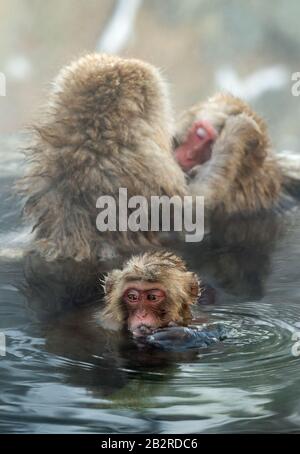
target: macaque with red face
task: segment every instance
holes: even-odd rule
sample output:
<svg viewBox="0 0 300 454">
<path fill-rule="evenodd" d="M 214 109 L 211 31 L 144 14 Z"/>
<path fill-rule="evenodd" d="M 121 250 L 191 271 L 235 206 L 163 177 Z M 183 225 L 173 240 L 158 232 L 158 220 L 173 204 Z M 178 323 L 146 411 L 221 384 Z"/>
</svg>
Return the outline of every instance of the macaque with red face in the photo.
<svg viewBox="0 0 300 454">
<path fill-rule="evenodd" d="M 188 271 L 184 262 L 171 252 L 164 251 L 146 252 L 139 256 L 134 256 L 124 265 L 122 270 L 115 270 L 108 274 L 104 284 L 106 306 L 101 315 L 101 323 L 105 328 L 116 330 L 126 328 L 136 336 L 148 334 L 160 328 L 177 325 L 187 325 L 191 320 L 191 307 L 197 300 L 200 293 L 199 283 L 196 275 Z"/>
<path fill-rule="evenodd" d="M 135 332 L 143 326 L 149 328 L 155 329 L 159 327 L 162 319 L 162 311 L 166 297 L 166 293 L 163 287 L 159 283 L 145 282 L 134 282 L 129 282 L 127 286 L 125 286 L 123 296 L 123 302 L 128 310 L 128 326 L 131 332 Z"/>
<path fill-rule="evenodd" d="M 210 213 L 222 217 L 234 214 L 251 214 L 268 210 L 276 205 L 280 197 L 283 181 L 283 176 L 279 165 L 272 151 L 266 125 L 262 119 L 243 101 L 229 94 L 217 94 L 204 103 L 195 106 L 184 113 L 179 120 L 176 134 L 174 139 L 176 160 L 188 177 L 189 189 L 192 194 L 205 196 L 205 206 Z"/>
</svg>

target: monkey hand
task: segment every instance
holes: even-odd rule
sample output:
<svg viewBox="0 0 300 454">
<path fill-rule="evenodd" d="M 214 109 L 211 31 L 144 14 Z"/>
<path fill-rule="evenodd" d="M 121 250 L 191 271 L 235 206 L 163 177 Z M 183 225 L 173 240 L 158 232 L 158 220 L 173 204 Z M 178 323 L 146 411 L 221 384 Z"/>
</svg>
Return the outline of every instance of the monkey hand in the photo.
<svg viewBox="0 0 300 454">
<path fill-rule="evenodd" d="M 216 325 L 214 326 L 208 327 L 201 329 L 195 326 L 185 327 L 179 326 L 160 329 L 147 336 L 145 340 L 147 344 L 160 349 L 178 351 L 183 351 L 188 349 L 205 348 L 223 340 L 227 338 L 226 330 L 220 325 Z"/>
<path fill-rule="evenodd" d="M 226 153 L 230 150 L 238 153 L 240 149 L 247 153 L 249 152 L 254 153 L 258 148 L 265 158 L 265 150 L 261 150 L 261 142 L 263 138 L 262 132 L 258 124 L 255 120 L 245 113 L 241 113 L 237 115 L 228 117 L 220 137 L 219 141 L 222 145 L 219 150 Z"/>
</svg>

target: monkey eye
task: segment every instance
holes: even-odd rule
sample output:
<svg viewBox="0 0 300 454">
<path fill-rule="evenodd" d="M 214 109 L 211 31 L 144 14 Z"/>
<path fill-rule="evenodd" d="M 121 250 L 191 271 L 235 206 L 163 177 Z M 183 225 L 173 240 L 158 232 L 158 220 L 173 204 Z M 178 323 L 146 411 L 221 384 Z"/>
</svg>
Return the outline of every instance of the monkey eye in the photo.
<svg viewBox="0 0 300 454">
<path fill-rule="evenodd" d="M 157 296 L 153 294 L 148 294 L 147 297 L 148 300 L 152 301 L 156 301 L 157 300 Z"/>
<path fill-rule="evenodd" d="M 147 293 L 147 299 L 148 301 L 159 302 L 163 299 L 165 298 L 165 292 L 161 290 L 157 289 L 153 289 Z"/>
<path fill-rule="evenodd" d="M 129 300 L 134 301 L 138 299 L 138 296 L 134 293 L 129 293 L 127 296 Z"/>
<path fill-rule="evenodd" d="M 135 302 L 139 300 L 139 291 L 138 291 L 134 289 L 130 289 L 126 292 L 125 296 L 125 300 L 129 302 Z"/>
<path fill-rule="evenodd" d="M 202 127 L 198 127 L 196 131 L 196 135 L 201 139 L 205 139 L 207 135 L 206 130 Z"/>
</svg>

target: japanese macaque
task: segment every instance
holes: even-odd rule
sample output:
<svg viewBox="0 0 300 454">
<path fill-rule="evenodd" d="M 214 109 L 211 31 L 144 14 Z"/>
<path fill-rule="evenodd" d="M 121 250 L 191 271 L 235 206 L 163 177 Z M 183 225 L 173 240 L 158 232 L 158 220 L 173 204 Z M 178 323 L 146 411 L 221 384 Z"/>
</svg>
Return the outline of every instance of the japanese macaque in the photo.
<svg viewBox="0 0 300 454">
<path fill-rule="evenodd" d="M 141 61 L 92 53 L 62 69 L 56 80 L 40 123 L 33 128 L 33 139 L 28 151 L 30 165 L 27 173 L 18 186 L 25 199 L 24 210 L 25 217 L 33 225 L 34 235 L 30 250 L 50 262 L 59 259 L 70 259 L 80 262 L 85 260 L 97 264 L 100 259 L 106 259 L 161 243 L 161 233 L 151 231 L 150 208 L 148 212 L 149 231 L 135 231 L 119 229 L 121 219 L 127 220 L 135 206 L 119 213 L 119 189 L 126 188 L 128 201 L 133 196 L 144 196 L 149 204 L 151 196 L 183 197 L 188 194 L 204 196 L 207 212 L 222 219 L 235 214 L 250 214 L 268 210 L 279 204 L 287 179 L 272 152 L 265 123 L 249 106 L 231 95 L 220 94 L 186 112 L 180 120 L 175 139 L 176 148 L 173 154 L 171 144 L 174 131 L 168 91 L 157 69 Z M 107 232 L 99 231 L 96 223 L 99 213 L 97 202 L 101 196 L 112 197 L 116 203 L 115 226 L 107 224 Z"/>
<path fill-rule="evenodd" d="M 98 232 L 96 224 L 97 213 L 96 203 L 99 196 L 112 196 L 118 205 L 119 188 L 126 188 L 128 198 L 139 194 L 149 199 L 151 195 L 183 196 L 185 192 L 185 177 L 173 156 L 171 144 L 172 130 L 172 118 L 167 89 L 157 69 L 146 63 L 132 59 L 124 59 L 114 56 L 94 54 L 83 57 L 62 69 L 56 80 L 42 119 L 34 128 L 34 139 L 27 152 L 31 165 L 27 174 L 18 185 L 25 198 L 24 214 L 34 227 L 35 237 L 32 249 L 49 261 L 62 258 L 71 258 L 77 261 L 97 259 L 107 253 L 107 249 L 119 246 L 130 247 L 157 243 L 158 232 Z M 116 226 L 120 217 L 117 209 Z"/>
<path fill-rule="evenodd" d="M 284 180 L 281 169 L 272 151 L 266 125 L 262 119 L 243 101 L 229 94 L 217 94 L 204 103 L 195 106 L 183 114 L 179 120 L 175 140 L 175 155 L 178 162 L 189 178 L 189 189 L 193 194 L 205 196 L 205 206 L 211 214 L 224 217 L 237 214 L 250 214 L 268 210 L 277 204 L 280 196 Z"/>
<path fill-rule="evenodd" d="M 191 320 L 191 306 L 196 303 L 200 294 L 200 285 L 197 277 L 193 272 L 189 272 L 181 258 L 168 251 L 155 251 L 132 257 L 120 270 L 115 270 L 108 274 L 105 280 L 105 296 L 106 306 L 101 315 L 101 323 L 106 329 L 118 330 L 126 328 L 138 336 L 148 334 L 154 330 L 174 325 L 187 325 Z"/>
</svg>

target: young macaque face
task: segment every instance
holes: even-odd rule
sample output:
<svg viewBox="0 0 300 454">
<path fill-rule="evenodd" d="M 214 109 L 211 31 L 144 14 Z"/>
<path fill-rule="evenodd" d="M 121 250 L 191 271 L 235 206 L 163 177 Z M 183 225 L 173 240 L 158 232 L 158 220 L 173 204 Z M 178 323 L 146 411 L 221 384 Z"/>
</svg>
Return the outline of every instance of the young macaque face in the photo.
<svg viewBox="0 0 300 454">
<path fill-rule="evenodd" d="M 123 297 L 123 302 L 126 307 L 128 314 L 127 322 L 129 330 L 133 332 L 140 330 L 144 331 L 148 329 L 153 330 L 164 326 L 170 323 L 171 321 L 165 311 L 167 296 L 166 291 L 161 284 L 153 282 L 138 281 L 134 281 L 128 283 L 124 290 Z"/>
<path fill-rule="evenodd" d="M 124 328 L 130 331 L 136 336 L 146 335 L 160 328 L 177 325 L 186 325 L 191 319 L 191 312 L 190 308 L 197 300 L 200 292 L 198 278 L 194 273 L 188 271 L 184 262 L 173 253 L 164 251 L 149 252 L 131 258 L 128 262 L 124 264 L 123 269 L 115 270 L 109 273 L 105 281 L 105 298 L 106 306 L 101 315 L 101 321 L 103 326 L 108 329 L 119 330 Z"/>
<path fill-rule="evenodd" d="M 217 131 L 208 120 L 200 120 L 193 123 L 187 134 L 186 139 L 182 144 L 175 149 L 175 156 L 177 161 L 183 170 L 187 172 L 197 165 L 201 165 L 208 161 L 211 157 L 212 150 L 212 146 L 217 136 Z"/>
</svg>

